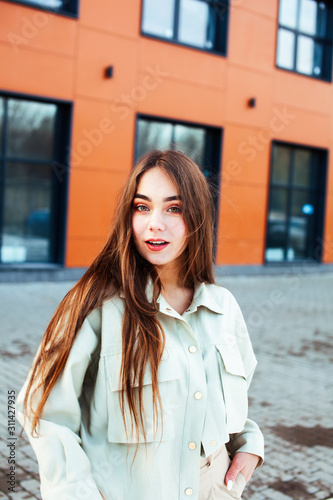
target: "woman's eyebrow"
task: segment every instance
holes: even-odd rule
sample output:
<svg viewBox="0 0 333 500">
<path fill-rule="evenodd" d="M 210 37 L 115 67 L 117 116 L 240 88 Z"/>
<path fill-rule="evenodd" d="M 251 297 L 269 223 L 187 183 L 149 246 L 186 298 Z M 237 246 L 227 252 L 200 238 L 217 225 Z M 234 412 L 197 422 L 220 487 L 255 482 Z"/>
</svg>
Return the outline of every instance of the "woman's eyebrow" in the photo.
<svg viewBox="0 0 333 500">
<path fill-rule="evenodd" d="M 174 195 L 176 196 L 172 196 L 164 198 L 163 201 L 164 203 L 167 202 L 179 200 L 181 200 L 181 197 L 178 195 Z M 151 202 L 152 200 L 148 196 L 141 194 L 137 193 L 134 198 L 138 198 Z"/>
</svg>

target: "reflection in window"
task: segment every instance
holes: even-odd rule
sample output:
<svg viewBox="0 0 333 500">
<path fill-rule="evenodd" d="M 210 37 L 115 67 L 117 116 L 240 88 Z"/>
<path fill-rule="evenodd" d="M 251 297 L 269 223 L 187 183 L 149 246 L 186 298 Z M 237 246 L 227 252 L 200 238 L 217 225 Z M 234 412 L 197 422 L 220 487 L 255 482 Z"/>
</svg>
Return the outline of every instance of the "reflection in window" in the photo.
<svg viewBox="0 0 333 500">
<path fill-rule="evenodd" d="M 183 0 L 181 3 L 180 13 L 179 34 L 179 40 L 185 43 L 203 48 L 211 49 L 214 45 L 216 21 L 216 12 L 212 6 L 204 2 L 199 2 L 196 0 Z"/>
<path fill-rule="evenodd" d="M 272 172 L 272 181 L 275 184 L 288 184 L 289 180 L 289 174 L 290 152 L 290 148 L 281 146 L 278 148 L 274 148 L 273 153 L 274 168 Z"/>
<path fill-rule="evenodd" d="M 218 187 L 220 146 L 221 138 L 221 130 L 211 127 L 194 126 L 177 122 L 172 122 L 164 120 L 158 120 L 140 116 L 137 123 L 136 154 L 137 159 L 150 150 L 155 149 L 171 149 L 183 151 L 188 156 L 194 160 L 201 168 L 205 176 L 211 180 L 212 184 Z"/>
<path fill-rule="evenodd" d="M 297 149 L 294 153 L 293 183 L 296 186 L 309 187 L 315 188 L 316 186 L 315 182 L 316 178 L 312 179 L 311 173 L 314 170 L 311 164 L 312 160 L 312 156 L 310 151 L 306 149 Z"/>
<path fill-rule="evenodd" d="M 2 253 L 2 262 L 11 261 L 13 254 L 18 258 L 20 253 L 23 261 L 36 262 L 49 262 L 51 229 L 50 224 L 51 193 L 52 177 L 52 167 L 45 165 L 7 163 L 6 168 L 5 191 L 5 202 L 3 220 L 3 229 L 4 235 Z"/>
<path fill-rule="evenodd" d="M 289 69 L 293 69 L 294 65 L 294 55 L 295 39 L 295 35 L 291 32 L 280 28 L 278 35 L 277 61 L 277 65 L 284 68 Z"/>
<path fill-rule="evenodd" d="M 279 20 L 280 24 L 286 27 L 292 28 L 296 28 L 297 26 L 297 18 L 298 4 L 298 0 L 283 0 L 285 1 L 280 1 L 280 5 Z"/>
<path fill-rule="evenodd" d="M 152 149 L 165 149 L 169 147 L 172 142 L 173 129 L 173 125 L 169 123 L 149 121 L 150 120 L 139 120 L 138 123 L 137 158 L 139 158 L 148 151 Z"/>
<path fill-rule="evenodd" d="M 25 3 L 29 5 L 33 5 L 40 8 L 53 10 L 62 13 L 78 14 L 78 0 L 20 0 L 20 3 Z"/>
<path fill-rule="evenodd" d="M 273 147 L 271 178 L 267 224 L 266 249 L 265 256 L 266 262 L 285 261 L 292 261 L 302 259 L 320 259 L 317 242 L 322 233 L 323 227 L 323 190 L 325 185 L 326 165 L 326 152 L 308 148 L 297 147 L 276 143 Z"/>
<path fill-rule="evenodd" d="M 333 15 L 333 7 L 331 2 L 322 2 L 314 0 L 280 0 L 279 15 L 279 24 L 276 62 L 278 67 L 298 72 L 302 74 L 328 80 L 331 80 L 332 62 L 332 37 Z"/>
<path fill-rule="evenodd" d="M 1 98 L 2 110 L 0 122 L 1 142 L 4 147 L 1 157 L 2 166 L 0 181 L 2 188 L 2 199 L 0 218 L 1 223 L 0 228 L 1 241 L 0 248 L 0 260 L 1 264 L 31 262 L 53 262 L 58 259 L 56 245 L 58 245 L 58 224 L 61 208 L 61 200 L 65 187 L 65 181 L 60 183 L 52 166 L 54 161 L 57 160 L 61 143 L 57 142 L 61 136 L 66 125 L 60 127 L 58 122 L 65 113 L 59 105 L 23 99 L 9 98 Z"/>
<path fill-rule="evenodd" d="M 11 156 L 21 158 L 25 157 L 39 159 L 51 159 L 53 156 L 55 125 L 56 105 L 33 102 L 22 100 L 9 100 L 8 105 L 8 135 L 7 154 Z"/>
<path fill-rule="evenodd" d="M 171 0 L 167 1 L 163 0 L 145 0 L 143 7 L 143 11 L 142 28 L 144 32 L 167 38 L 172 38 L 174 33 L 173 30 L 175 0 Z"/>
<path fill-rule="evenodd" d="M 204 153 L 205 149 L 206 133 L 205 129 L 198 127 L 194 127 L 182 125 L 177 124 L 179 125 L 175 125 L 174 134 L 174 142 L 177 149 L 181 149 L 197 163 L 200 165 L 204 165 Z"/>
<path fill-rule="evenodd" d="M 205 50 L 211 50 L 222 54 L 226 53 L 228 11 L 228 1 L 208 0 L 144 0 L 143 4 L 142 21 L 142 32 L 146 35 L 151 35 Z"/>
</svg>

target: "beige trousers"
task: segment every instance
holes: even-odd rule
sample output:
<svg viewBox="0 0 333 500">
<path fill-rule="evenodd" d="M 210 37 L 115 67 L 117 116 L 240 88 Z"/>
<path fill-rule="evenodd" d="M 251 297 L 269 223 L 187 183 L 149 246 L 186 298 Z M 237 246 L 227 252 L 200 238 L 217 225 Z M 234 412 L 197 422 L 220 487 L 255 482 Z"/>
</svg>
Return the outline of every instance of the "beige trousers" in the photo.
<svg viewBox="0 0 333 500">
<path fill-rule="evenodd" d="M 246 481 L 243 475 L 239 473 L 230 492 L 228 491 L 224 481 L 226 473 L 230 465 L 230 459 L 228 455 L 226 447 L 222 446 L 221 448 L 212 454 L 205 458 L 201 458 L 200 469 L 199 500 L 239 500 L 246 484 Z"/>
</svg>

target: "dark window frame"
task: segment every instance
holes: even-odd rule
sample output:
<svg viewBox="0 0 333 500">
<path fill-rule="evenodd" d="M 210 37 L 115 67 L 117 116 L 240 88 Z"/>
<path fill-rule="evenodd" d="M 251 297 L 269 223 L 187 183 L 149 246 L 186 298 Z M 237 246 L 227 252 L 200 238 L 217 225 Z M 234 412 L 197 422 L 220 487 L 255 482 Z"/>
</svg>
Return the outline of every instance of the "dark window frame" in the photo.
<svg viewBox="0 0 333 500">
<path fill-rule="evenodd" d="M 204 3 L 219 6 L 219 5 L 224 6 L 224 11 L 220 17 L 221 23 L 219 27 L 219 34 L 221 41 L 222 49 L 220 50 L 200 47 L 183 42 L 178 40 L 179 20 L 180 4 L 181 0 L 175 0 L 174 31 L 176 34 L 173 38 L 169 38 L 150 33 L 143 30 L 143 20 L 144 0 L 142 0 L 141 5 L 140 28 L 140 35 L 147 38 L 154 40 L 172 44 L 210 54 L 217 55 L 223 57 L 227 57 L 228 47 L 229 20 L 230 12 L 230 4 L 229 0 L 222 0 L 218 1 L 210 0 L 196 0 Z M 218 18 L 219 14 L 217 14 Z"/>
<path fill-rule="evenodd" d="M 211 174 L 206 178 L 212 190 L 212 196 L 215 213 L 214 234 L 214 244 L 213 255 L 215 260 L 217 248 L 217 236 L 219 217 L 219 206 L 220 188 L 222 172 L 223 167 L 221 163 L 222 157 L 224 130 L 222 127 L 215 126 L 205 123 L 194 122 L 167 117 L 142 113 L 137 113 L 135 119 L 135 139 L 133 155 L 133 165 L 138 160 L 138 156 L 137 152 L 138 148 L 138 124 L 140 119 L 148 120 L 162 123 L 166 123 L 174 125 L 182 125 L 192 127 L 203 128 L 210 131 L 211 133 L 205 145 L 205 151 L 204 156 L 206 157 L 211 153 L 212 160 L 210 167 Z M 176 149 L 172 142 L 170 149 Z"/>
<path fill-rule="evenodd" d="M 26 7 L 44 11 L 50 13 L 72 18 L 77 19 L 79 18 L 79 0 L 67 0 L 65 4 L 68 4 L 66 9 L 54 9 L 50 7 L 36 4 L 31 1 L 25 2 L 21 0 L 4 0 L 7 2 L 13 4 L 18 4 Z"/>
<path fill-rule="evenodd" d="M 276 33 L 275 65 L 277 69 L 316 80 L 329 83 L 332 82 L 333 58 L 333 37 L 329 38 L 326 33 L 326 37 L 315 35 L 311 35 L 296 28 L 296 29 L 280 24 L 280 0 L 279 0 L 278 11 L 278 23 Z M 321 43 L 325 48 L 326 55 L 323 64 L 323 74 L 319 75 L 303 73 L 297 70 L 296 65 L 297 58 L 298 38 L 301 35 Z M 283 67 L 278 65 L 277 60 L 279 37 L 279 30 L 282 29 L 290 32 L 295 35 L 295 42 L 293 58 L 293 69 Z M 329 0 L 322 0 L 326 5 L 328 9 L 327 33 L 333 32 L 333 3 Z M 298 0 L 297 26 L 299 22 L 300 10 L 300 0 Z M 320 0 L 312 0 L 318 4 Z M 327 51 L 331 55 L 328 57 Z"/>
<path fill-rule="evenodd" d="M 0 250 L 2 245 L 2 236 L 4 205 L 4 188 L 5 164 L 8 160 L 14 162 L 15 160 L 21 162 L 47 164 L 49 163 L 52 168 L 52 189 L 57 184 L 58 190 L 57 196 L 52 196 L 52 214 L 54 218 L 52 221 L 52 230 L 50 238 L 51 257 L 50 262 L 44 264 L 52 265 L 57 264 L 61 266 L 65 265 L 68 201 L 69 175 L 70 171 L 69 158 L 69 153 L 71 149 L 71 137 L 73 114 L 73 103 L 70 101 L 14 92 L 5 91 L 0 88 L 0 97 L 6 99 L 19 99 L 27 101 L 58 105 L 55 130 L 54 153 L 53 157 L 51 161 L 39 160 L 34 160 L 31 158 L 18 158 L 6 156 L 6 122 L 0 138 L 2 145 L 0 156 Z M 6 268 L 16 266 L 17 264 L 5 263 L 1 263 L 1 252 L 0 254 L 0 267 Z M 21 266 L 30 266 L 39 262 L 28 261 L 19 264 Z M 7 116 L 5 115 L 4 123 L 7 121 Z"/>
<path fill-rule="evenodd" d="M 265 243 L 263 260 L 265 265 L 271 266 L 284 264 L 293 265 L 302 262 L 308 261 L 322 263 L 323 246 L 322 244 L 323 240 L 325 223 L 325 211 L 327 195 L 327 178 L 329 159 L 329 150 L 324 148 L 292 142 L 273 140 L 271 143 L 270 160 L 269 181 L 267 195 L 266 212 L 265 235 L 264 239 Z M 271 194 L 274 188 L 287 189 L 289 194 L 288 199 L 288 206 L 286 215 L 287 225 L 286 232 L 288 232 L 288 222 L 291 214 L 291 198 L 290 193 L 296 190 L 299 191 L 317 193 L 316 206 L 315 230 L 314 231 L 315 235 L 314 248 L 314 258 L 308 257 L 291 260 L 287 260 L 284 248 L 284 259 L 280 261 L 270 261 L 266 259 L 266 250 L 268 246 L 269 215 Z M 293 148 L 294 151 L 300 149 L 318 153 L 322 167 L 317 173 L 318 187 L 314 188 L 305 187 L 299 185 L 295 186 L 292 181 L 294 166 L 294 157 L 292 160 L 292 166 L 288 165 L 288 183 L 273 183 L 273 158 L 275 146 L 279 146 Z M 288 233 L 285 248 L 287 248 L 290 240 L 290 234 Z M 314 158 L 310 159 L 313 163 Z"/>
</svg>

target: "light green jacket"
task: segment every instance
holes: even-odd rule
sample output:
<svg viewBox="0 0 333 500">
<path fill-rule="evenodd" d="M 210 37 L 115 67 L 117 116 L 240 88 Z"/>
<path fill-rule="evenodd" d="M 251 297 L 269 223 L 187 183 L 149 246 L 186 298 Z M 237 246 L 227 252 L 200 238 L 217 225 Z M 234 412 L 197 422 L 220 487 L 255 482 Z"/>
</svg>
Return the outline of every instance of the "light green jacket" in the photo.
<svg viewBox="0 0 333 500">
<path fill-rule="evenodd" d="M 217 285 L 197 284 L 191 307 L 181 316 L 168 304 L 162 295 L 158 299 L 158 317 L 166 336 L 166 344 L 158 375 L 163 411 L 163 431 L 160 420 L 155 433 L 152 415 L 152 389 L 149 368 L 145 372 L 143 393 L 146 421 L 146 447 L 142 435 L 133 438 L 132 446 L 127 446 L 127 438 L 119 403 L 119 377 L 122 347 L 121 330 L 125 299 L 118 295 L 106 302 L 100 310 L 94 310 L 85 321 L 73 346 L 65 368 L 48 398 L 39 429 L 39 437 L 31 437 L 28 420 L 19 412 L 19 420 L 24 425 L 39 462 L 42 497 L 48 500 L 101 500 L 100 490 L 107 500 L 175 500 L 189 498 L 185 491 L 192 490 L 191 500 L 198 499 L 200 456 L 207 456 L 226 443 L 232 455 L 237 451 L 246 451 L 263 457 L 263 437 L 257 425 L 247 417 L 247 390 L 257 363 L 239 306 L 230 292 Z M 22 401 L 25 391 L 24 385 L 19 396 L 18 409 L 22 409 Z M 137 440 L 139 444 L 136 458 L 132 465 Z"/>
</svg>

